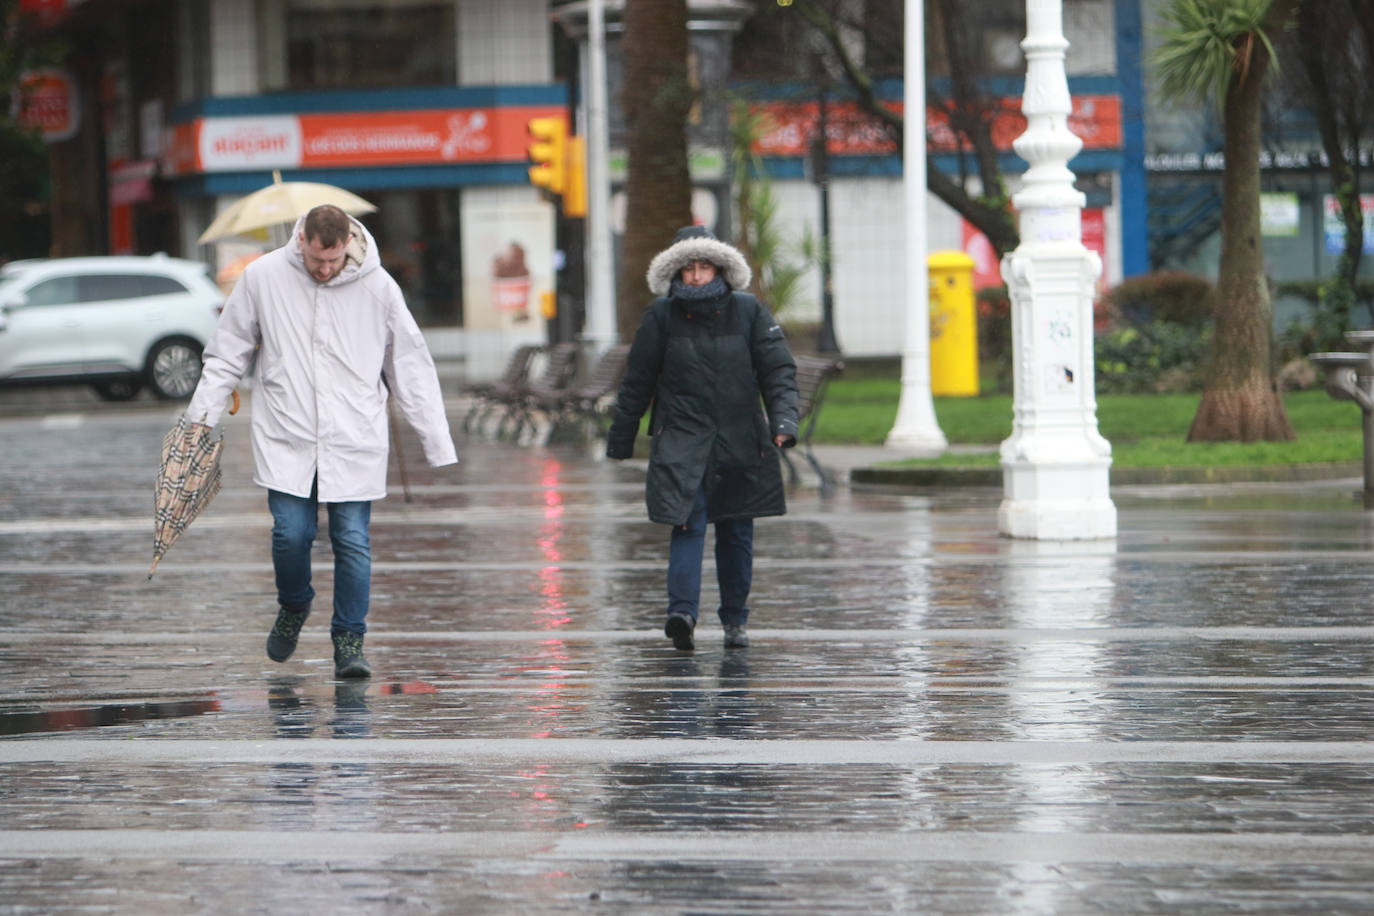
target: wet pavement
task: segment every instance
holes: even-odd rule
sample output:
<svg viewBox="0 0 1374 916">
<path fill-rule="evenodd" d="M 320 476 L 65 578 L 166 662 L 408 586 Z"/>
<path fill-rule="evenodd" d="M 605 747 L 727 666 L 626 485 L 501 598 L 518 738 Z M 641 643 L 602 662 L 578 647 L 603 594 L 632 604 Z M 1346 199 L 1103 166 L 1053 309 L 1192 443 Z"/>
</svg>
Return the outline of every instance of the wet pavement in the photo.
<svg viewBox="0 0 1374 916">
<path fill-rule="evenodd" d="M 599 913 L 1221 913 L 1374 912 L 1374 516 L 1359 508 L 1358 482 L 1114 488 L 1121 533 L 1113 542 L 1037 543 L 997 537 L 997 489 L 793 488 L 788 517 L 759 521 L 750 648 L 723 650 L 708 556 L 697 652 L 676 653 L 661 633 L 666 531 L 644 520 L 642 464 L 604 462 L 578 447 L 525 448 L 460 437 L 461 466 L 434 471 L 418 466 L 419 444 L 405 433 L 410 503 L 393 468 L 392 496 L 374 507 L 370 682 L 334 681 L 327 630 L 330 566 L 327 542 L 316 546 L 317 609 L 289 663 L 268 662 L 262 644 L 274 615 L 265 493 L 252 484 L 246 413 L 228 420 L 224 491 L 148 579 L 153 471 L 174 407 L 64 404 L 0 421 L 0 912 Z"/>
</svg>

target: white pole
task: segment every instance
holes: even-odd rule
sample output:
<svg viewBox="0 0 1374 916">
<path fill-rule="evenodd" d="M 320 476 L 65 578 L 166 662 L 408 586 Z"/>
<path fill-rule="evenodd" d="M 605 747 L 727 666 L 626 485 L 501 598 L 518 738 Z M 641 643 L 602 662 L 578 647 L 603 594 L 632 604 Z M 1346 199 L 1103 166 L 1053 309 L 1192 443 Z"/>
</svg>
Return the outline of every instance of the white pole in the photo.
<svg viewBox="0 0 1374 916">
<path fill-rule="evenodd" d="M 923 0 L 905 0 L 903 179 L 906 207 L 906 263 L 905 338 L 901 374 L 901 387 L 896 421 L 886 440 L 886 446 L 930 454 L 941 454 L 949 445 L 935 417 L 931 388 L 927 232 L 927 172 Z"/>
<path fill-rule="evenodd" d="M 617 335 L 615 288 L 613 282 L 611 213 L 608 159 L 609 155 L 604 13 L 604 0 L 589 0 L 588 12 L 587 136 L 586 140 L 588 212 L 585 262 L 587 270 L 584 341 L 591 352 L 598 352 L 616 343 Z"/>
<path fill-rule="evenodd" d="M 1110 446 L 1097 430 L 1093 349 L 1093 288 L 1101 269 L 1100 259 L 1082 245 L 1081 215 L 1085 195 L 1075 189 L 1068 163 L 1083 144 L 1067 127 L 1071 104 L 1064 64 L 1068 44 L 1062 33 L 1062 0 L 1027 0 L 1028 35 L 1022 44 L 1028 63 L 1022 109 L 1029 126 L 1013 145 L 1030 166 L 1012 202 L 1019 214 L 1020 245 L 1002 260 L 1002 274 L 1011 291 L 1014 372 L 1013 433 L 1000 448 L 1005 493 L 998 514 L 999 532 L 1010 537 L 1049 540 L 1108 539 L 1116 535 L 1116 511 L 1109 495 Z"/>
</svg>

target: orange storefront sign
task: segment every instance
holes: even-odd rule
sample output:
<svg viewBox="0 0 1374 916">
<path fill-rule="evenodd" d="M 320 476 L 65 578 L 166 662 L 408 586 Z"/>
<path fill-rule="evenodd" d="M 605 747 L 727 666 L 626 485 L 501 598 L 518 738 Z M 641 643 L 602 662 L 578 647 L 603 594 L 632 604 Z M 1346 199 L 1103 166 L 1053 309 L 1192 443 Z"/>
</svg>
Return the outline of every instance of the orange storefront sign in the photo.
<svg viewBox="0 0 1374 916">
<path fill-rule="evenodd" d="M 813 102 L 774 102 L 753 106 L 755 112 L 765 114 L 769 126 L 753 147 L 759 155 L 785 157 L 802 156 L 808 153 L 819 124 L 819 105 Z M 831 102 L 826 106 L 827 150 L 831 155 L 890 155 L 896 153 L 896 146 L 880 122 L 863 111 L 853 102 Z M 1069 127 L 1083 142 L 1085 149 L 1119 149 L 1122 144 L 1121 101 L 1119 96 L 1107 94 L 1073 95 Z M 998 100 L 999 110 L 992 127 L 993 140 L 999 150 L 1010 151 L 1014 140 L 1026 131 L 1027 122 L 1021 112 L 1021 99 L 1010 97 Z M 955 152 L 958 148 L 958 140 L 942 111 L 927 109 L 927 129 L 931 152 Z M 900 116 L 903 110 L 901 103 L 888 103 L 887 107 Z"/>
<path fill-rule="evenodd" d="M 523 161 L 526 157 L 526 123 L 533 117 L 566 117 L 566 109 L 560 106 L 537 106 L 344 113 L 297 114 L 201 118 L 174 128 L 164 161 L 164 169 L 169 175 L 225 171 L 250 171 L 279 168 L 309 168 L 314 169 Z"/>
</svg>

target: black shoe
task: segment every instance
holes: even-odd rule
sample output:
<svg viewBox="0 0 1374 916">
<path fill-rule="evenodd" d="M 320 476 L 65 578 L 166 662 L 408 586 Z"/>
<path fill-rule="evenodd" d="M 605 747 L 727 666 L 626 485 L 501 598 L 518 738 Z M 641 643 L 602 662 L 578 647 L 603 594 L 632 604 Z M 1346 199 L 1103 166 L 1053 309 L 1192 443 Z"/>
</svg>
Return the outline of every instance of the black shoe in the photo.
<svg viewBox="0 0 1374 916">
<path fill-rule="evenodd" d="M 665 635 L 672 639 L 675 648 L 684 651 L 694 651 L 694 639 L 693 634 L 695 623 L 691 618 L 684 615 L 675 614 L 669 616 L 665 626 Z"/>
<path fill-rule="evenodd" d="M 332 631 L 331 636 L 334 646 L 335 677 L 340 678 L 366 678 L 371 676 L 371 669 L 363 655 L 363 635 L 346 631 Z"/>
<path fill-rule="evenodd" d="M 749 646 L 749 639 L 745 627 L 742 623 L 741 625 L 728 625 L 724 627 L 724 645 L 728 648 L 740 648 Z"/>
<path fill-rule="evenodd" d="M 310 614 L 310 606 L 308 605 L 303 609 L 293 611 L 282 606 L 266 642 L 266 653 L 271 660 L 279 663 L 288 660 L 295 650 L 300 632 L 304 623 Z"/>
</svg>

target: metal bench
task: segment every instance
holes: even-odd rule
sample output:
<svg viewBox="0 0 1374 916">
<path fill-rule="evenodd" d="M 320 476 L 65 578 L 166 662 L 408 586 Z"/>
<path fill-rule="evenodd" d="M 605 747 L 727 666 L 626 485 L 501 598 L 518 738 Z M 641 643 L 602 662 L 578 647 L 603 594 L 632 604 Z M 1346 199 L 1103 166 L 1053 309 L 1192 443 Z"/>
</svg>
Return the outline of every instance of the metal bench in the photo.
<svg viewBox="0 0 1374 916">
<path fill-rule="evenodd" d="M 820 410 L 829 381 L 843 371 L 844 363 L 838 359 L 802 355 L 795 357 L 797 382 L 799 397 L 799 427 L 796 446 L 818 476 L 821 494 L 826 497 L 832 492 L 835 481 L 833 475 L 826 471 L 814 454 L 812 446 L 812 439 Z M 782 454 L 788 468 L 791 482 L 795 487 L 800 481 L 800 477 L 787 449 L 783 449 Z"/>
<path fill-rule="evenodd" d="M 585 429 L 592 428 L 597 438 L 604 439 L 607 431 L 607 402 L 615 394 L 626 369 L 630 347 L 626 343 L 610 347 L 598 357 L 585 377 L 567 387 L 555 389 L 532 385 L 528 402 L 529 408 L 548 417 L 549 423 L 543 440 L 546 444 L 560 427 L 574 427 L 579 440 Z"/>
<path fill-rule="evenodd" d="M 466 384 L 460 387 L 459 392 L 471 398 L 472 402 L 462 424 L 464 432 L 472 432 L 475 428 L 480 429 L 482 424 L 493 411 L 501 406 L 519 390 L 528 384 L 530 369 L 535 357 L 545 349 L 541 344 L 525 344 L 517 347 L 511 354 L 501 374 L 493 380 Z"/>
<path fill-rule="evenodd" d="M 520 385 L 499 400 L 504 411 L 496 431 L 496 438 L 502 438 L 508 433 L 508 424 L 514 424 L 509 430 L 510 435 L 519 443 L 527 430 L 531 436 L 537 431 L 533 415 L 533 401 L 537 393 L 565 388 L 576 375 L 578 367 L 579 343 L 569 341 L 552 344 L 544 352 L 544 361 L 535 378 Z"/>
</svg>

